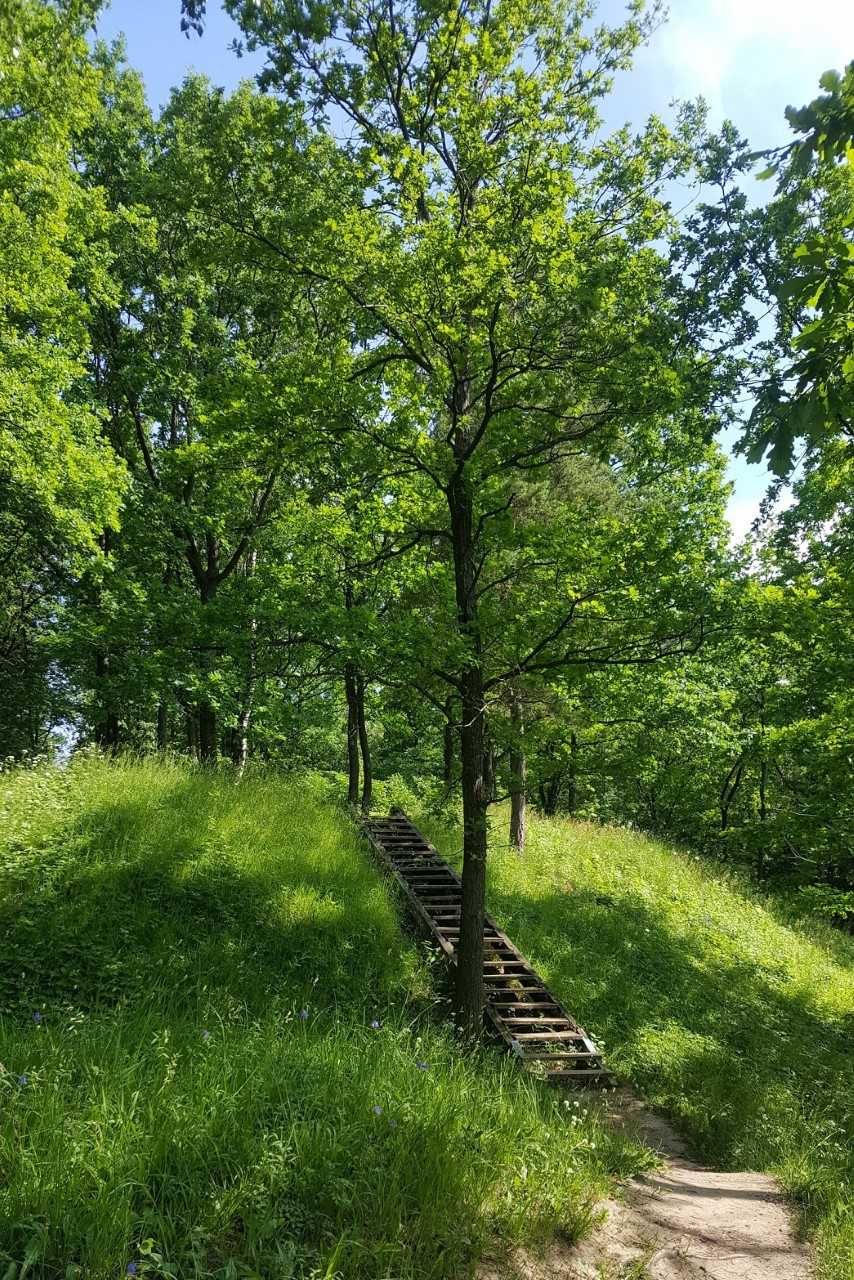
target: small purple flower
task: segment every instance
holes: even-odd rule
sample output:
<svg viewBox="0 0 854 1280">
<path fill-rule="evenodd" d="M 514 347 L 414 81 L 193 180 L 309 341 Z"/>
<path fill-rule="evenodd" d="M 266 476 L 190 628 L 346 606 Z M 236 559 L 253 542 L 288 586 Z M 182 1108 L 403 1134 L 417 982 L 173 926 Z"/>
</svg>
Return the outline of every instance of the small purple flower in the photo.
<svg viewBox="0 0 854 1280">
<path fill-rule="evenodd" d="M 33 1022 L 37 1025 L 41 1024 L 43 1020 L 42 1014 L 39 1010 L 35 1010 L 32 1015 Z"/>
<path fill-rule="evenodd" d="M 380 1117 L 383 1113 L 383 1108 L 377 1104 L 372 1107 L 373 1114 Z"/>
<path fill-rule="evenodd" d="M 309 1012 L 307 1008 L 300 1009 L 299 1017 L 302 1022 L 308 1020 Z"/>
<path fill-rule="evenodd" d="M 28 1083 L 28 1076 L 24 1074 L 18 1076 L 17 1079 L 18 1084 L 22 1087 L 26 1087 Z"/>
<path fill-rule="evenodd" d="M 126 1274 L 130 1276 L 136 1276 L 138 1272 L 138 1265 L 134 1262 L 129 1262 L 126 1268 Z"/>
<path fill-rule="evenodd" d="M 417 1061 L 415 1065 L 419 1071 L 425 1071 L 429 1070 L 429 1064 L 424 1061 Z"/>
<path fill-rule="evenodd" d="M 370 1022 L 370 1028 L 373 1030 L 379 1030 L 381 1027 L 381 1023 L 375 1019 Z"/>
<path fill-rule="evenodd" d="M 389 1120 L 389 1127 L 392 1129 L 396 1129 L 397 1125 L 397 1121 L 393 1118 Z"/>
<path fill-rule="evenodd" d="M 211 1039 L 211 1033 L 208 1029 L 204 1029 L 201 1033 L 202 1040 L 206 1043 Z"/>
</svg>

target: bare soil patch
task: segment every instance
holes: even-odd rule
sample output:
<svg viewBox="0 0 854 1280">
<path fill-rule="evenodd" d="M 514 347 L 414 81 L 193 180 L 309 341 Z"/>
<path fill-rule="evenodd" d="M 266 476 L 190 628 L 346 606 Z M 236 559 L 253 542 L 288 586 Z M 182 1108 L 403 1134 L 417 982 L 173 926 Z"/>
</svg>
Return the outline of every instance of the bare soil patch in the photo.
<svg viewBox="0 0 854 1280">
<path fill-rule="evenodd" d="M 685 1144 L 665 1120 L 647 1108 L 634 1094 L 624 1088 L 602 1100 L 611 1124 L 632 1129 L 662 1156 L 662 1167 L 627 1183 L 620 1198 L 604 1202 L 602 1223 L 589 1238 L 574 1246 L 556 1242 L 541 1259 L 520 1250 L 501 1264 L 489 1263 L 481 1269 L 480 1280 L 634 1280 L 808 1280 L 812 1274 L 808 1247 L 795 1236 L 791 1212 L 778 1184 L 768 1175 L 749 1172 L 723 1172 L 711 1170 L 692 1160 Z"/>
</svg>

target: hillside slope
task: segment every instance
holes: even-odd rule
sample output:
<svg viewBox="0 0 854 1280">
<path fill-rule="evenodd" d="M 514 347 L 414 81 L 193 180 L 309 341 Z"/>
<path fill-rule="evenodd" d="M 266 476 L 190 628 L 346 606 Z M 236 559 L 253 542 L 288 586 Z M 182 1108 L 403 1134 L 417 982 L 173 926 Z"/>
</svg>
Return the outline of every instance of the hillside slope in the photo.
<svg viewBox="0 0 854 1280">
<path fill-rule="evenodd" d="M 687 854 L 629 831 L 561 820 L 532 819 L 528 846 L 522 858 L 502 842 L 507 814 L 494 814 L 489 870 L 489 908 L 569 1008 L 603 1046 L 608 1064 L 674 1118 L 700 1157 L 724 1169 L 751 1169 L 775 1174 L 801 1207 L 805 1226 L 815 1238 L 820 1276 L 837 1280 L 854 1277 L 854 938 L 829 929 L 786 922 L 769 902 L 732 877 Z M 447 857 L 458 857 L 460 836 L 420 814 L 423 825 Z"/>
<path fill-rule="evenodd" d="M 537 1084 L 491 1049 L 464 1056 L 437 1014 L 427 964 L 400 932 L 392 902 L 353 829 L 316 782 L 198 772 L 183 762 L 76 760 L 67 771 L 40 769 L 0 775 L 0 1275 L 96 1280 L 124 1274 L 189 1277 L 451 1277 L 475 1262 L 486 1243 L 537 1241 L 560 1229 L 572 1238 L 589 1227 L 592 1205 L 609 1187 L 609 1172 L 627 1176 L 647 1158 L 642 1147 L 604 1133 L 594 1119 Z"/>
</svg>

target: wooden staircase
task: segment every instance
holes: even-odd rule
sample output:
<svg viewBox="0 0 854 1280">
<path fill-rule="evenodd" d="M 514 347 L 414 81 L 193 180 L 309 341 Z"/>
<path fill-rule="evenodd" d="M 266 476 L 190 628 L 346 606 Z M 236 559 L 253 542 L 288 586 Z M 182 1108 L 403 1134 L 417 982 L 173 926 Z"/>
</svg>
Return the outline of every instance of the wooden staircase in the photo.
<svg viewBox="0 0 854 1280">
<path fill-rule="evenodd" d="M 485 1018 L 509 1050 L 549 1083 L 609 1084 L 612 1080 L 594 1043 L 565 1010 L 532 967 L 488 915 L 484 923 L 484 983 L 486 991 Z M 387 817 L 364 819 L 361 826 L 383 870 L 395 880 L 415 920 L 439 946 L 450 964 L 455 965 L 461 905 L 461 882 L 458 875 L 404 814 L 395 812 Z"/>
</svg>

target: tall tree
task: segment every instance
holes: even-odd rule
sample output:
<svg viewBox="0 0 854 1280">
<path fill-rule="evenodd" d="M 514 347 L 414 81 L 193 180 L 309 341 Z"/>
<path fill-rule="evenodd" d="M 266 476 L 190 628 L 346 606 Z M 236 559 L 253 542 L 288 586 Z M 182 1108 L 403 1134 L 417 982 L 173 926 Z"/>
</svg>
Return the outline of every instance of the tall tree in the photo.
<svg viewBox="0 0 854 1280">
<path fill-rule="evenodd" d="M 324 388 L 342 344 L 324 325 L 317 291 L 299 280 L 269 279 L 230 228 L 210 213 L 226 192 L 239 185 L 244 216 L 254 216 L 269 201 L 298 220 L 309 175 L 300 149 L 306 137 L 299 113 L 244 87 L 229 99 L 199 78 L 190 78 L 172 96 L 158 121 L 150 118 L 138 78 L 102 53 L 109 86 L 101 115 L 85 144 L 86 181 L 103 186 L 116 213 L 114 250 L 121 274 L 121 297 L 96 309 L 92 331 L 92 377 L 108 415 L 110 440 L 134 477 L 139 516 L 131 532 L 147 546 L 147 599 L 177 597 L 193 624 L 187 637 L 185 670 L 177 674 L 202 760 L 213 760 L 219 749 L 218 707 L 231 706 L 235 733 L 244 740 L 256 662 L 259 543 L 272 519 L 297 488 L 316 483 L 311 453 L 326 426 L 332 400 Z M 277 147 L 282 188 L 269 190 L 267 159 Z M 164 671 L 174 670 L 174 660 L 164 653 Z M 164 629 L 158 647 L 169 648 Z M 162 619 L 175 626 L 174 610 Z"/>
<path fill-rule="evenodd" d="M 358 206 L 331 210 L 323 237 L 300 245 L 282 229 L 242 221 L 244 232 L 271 253 L 336 287 L 359 312 L 360 376 L 381 387 L 383 410 L 374 422 L 358 424 L 393 466 L 417 471 L 445 503 L 439 534 L 448 544 L 455 596 L 452 636 L 437 670 L 459 699 L 464 832 L 463 905 L 455 997 L 459 1015 L 470 1028 L 480 1023 L 483 1000 L 481 972 L 486 851 L 485 710 L 489 692 L 537 667 L 581 658 L 569 635 L 590 602 L 564 576 L 505 668 L 493 662 L 484 631 L 484 602 L 496 586 L 490 559 L 505 543 L 522 478 L 580 449 L 606 458 L 625 440 L 656 436 L 675 413 L 700 432 L 700 414 L 711 414 L 718 389 L 712 364 L 698 357 L 693 329 L 684 321 L 692 302 L 677 273 L 653 246 L 672 226 L 659 192 L 665 180 L 691 164 L 690 138 L 702 122 L 686 111 L 674 137 L 656 120 L 634 138 L 625 130 L 602 142 L 596 103 L 609 89 L 612 73 L 627 65 L 656 16 L 637 4 L 624 26 L 589 31 L 586 4 L 556 0 L 466 4 L 439 11 L 421 1 L 340 5 L 256 6 L 236 1 L 227 6 L 244 27 L 249 47 L 265 46 L 269 58 L 262 80 L 349 124 L 352 139 L 345 148 L 362 193 Z M 617 627 L 612 657 L 632 662 L 677 649 L 695 634 L 696 618 L 664 608 L 653 625 L 647 615 L 633 637 Z M 605 658 L 607 639 L 589 656 Z"/>
<path fill-rule="evenodd" d="M 777 175 L 777 189 L 770 220 L 775 271 L 769 284 L 777 309 L 777 334 L 768 354 L 773 358 L 769 375 L 760 388 L 747 431 L 749 454 L 755 461 L 768 450 L 771 464 L 778 476 L 789 475 L 797 442 L 813 452 L 836 439 L 854 440 L 854 61 L 841 74 L 830 70 L 820 79 L 824 93 L 801 109 L 787 108 L 786 119 L 799 137 L 774 153 L 764 176 Z"/>
<path fill-rule="evenodd" d="M 105 236 L 109 221 L 100 192 L 85 190 L 73 168 L 73 140 L 97 109 L 99 74 L 90 59 L 85 36 L 97 6 L 75 0 L 53 5 L 36 0 L 10 0 L 0 11 L 0 610 L 0 681 L 5 689 L 0 706 L 0 727 L 6 751 L 40 747 L 51 713 L 49 665 L 42 641 L 46 623 L 68 583 L 86 564 L 99 558 L 102 532 L 117 525 L 124 471 L 102 439 L 100 418 L 87 393 L 84 362 L 88 308 L 113 294 Z"/>
</svg>

